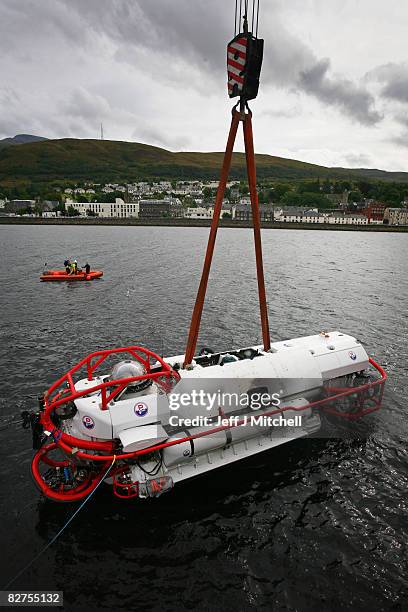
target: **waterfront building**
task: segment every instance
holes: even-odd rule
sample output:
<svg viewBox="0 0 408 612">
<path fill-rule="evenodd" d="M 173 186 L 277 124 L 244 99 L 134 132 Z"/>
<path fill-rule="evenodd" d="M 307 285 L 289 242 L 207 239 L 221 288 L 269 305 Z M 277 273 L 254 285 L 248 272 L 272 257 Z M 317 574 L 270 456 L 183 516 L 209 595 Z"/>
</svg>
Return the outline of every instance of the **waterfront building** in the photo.
<svg viewBox="0 0 408 612">
<path fill-rule="evenodd" d="M 161 200 L 157 199 L 144 199 L 140 200 L 139 213 L 139 218 L 180 218 L 184 216 L 184 209 L 179 198 L 166 198 Z"/>
<path fill-rule="evenodd" d="M 235 211 L 236 207 L 234 207 L 232 203 L 227 199 L 224 199 L 222 205 L 220 216 L 221 220 L 223 218 L 228 218 L 235 219 Z M 214 214 L 214 206 L 212 206 L 208 209 L 212 217 L 210 218 L 212 218 Z"/>
<path fill-rule="evenodd" d="M 15 213 L 24 209 L 28 209 L 29 208 L 33 209 L 36 203 L 36 201 L 32 199 L 16 199 L 8 201 L 6 207 L 8 212 L 15 212 Z"/>
<path fill-rule="evenodd" d="M 366 207 L 360 212 L 368 218 L 369 222 L 374 221 L 383 221 L 384 217 L 385 210 L 387 209 L 387 205 L 385 203 L 379 202 L 372 200 L 366 202 Z"/>
<path fill-rule="evenodd" d="M 61 216 L 61 212 L 58 210 L 59 211 L 53 210 L 46 210 L 42 212 L 42 217 L 45 218 L 56 218 Z"/>
<path fill-rule="evenodd" d="M 236 220 L 244 221 L 248 221 L 252 220 L 252 210 L 250 202 L 246 202 L 242 203 L 242 199 L 241 202 L 235 206 L 233 218 Z M 260 219 L 261 221 L 270 222 L 274 220 L 274 213 L 273 209 L 271 205 L 261 204 L 259 205 Z"/>
<path fill-rule="evenodd" d="M 304 215 L 308 212 L 318 213 L 318 209 L 310 209 L 306 210 L 295 206 L 291 206 L 276 212 L 275 218 L 277 221 L 288 222 L 302 222 Z"/>
<path fill-rule="evenodd" d="M 391 225 L 408 225 L 408 208 L 386 208 L 384 215 L 384 223 Z"/>
<path fill-rule="evenodd" d="M 327 223 L 327 216 L 315 210 L 311 210 L 305 212 L 302 217 L 302 222 L 305 223 Z"/>
<path fill-rule="evenodd" d="M 66 205 L 67 209 L 70 205 L 81 214 L 80 215 L 85 217 L 90 215 L 93 216 L 97 216 L 103 218 L 137 218 L 139 215 L 139 202 L 133 202 L 125 203 L 123 199 L 116 197 L 115 202 L 107 203 L 92 202 L 80 203 L 67 200 Z"/>
<path fill-rule="evenodd" d="M 189 207 L 186 209 L 184 214 L 185 218 L 196 219 L 212 219 L 213 217 L 213 213 L 212 209 L 208 209 L 203 207 Z"/>
<path fill-rule="evenodd" d="M 275 220 L 280 222 L 301 223 L 320 223 L 341 224 L 364 225 L 368 224 L 368 219 L 366 216 L 355 213 L 351 213 L 351 214 L 340 211 L 320 211 L 316 208 L 307 210 L 295 207 L 290 207 L 286 209 L 275 210 Z"/>
<path fill-rule="evenodd" d="M 328 215 L 326 222 L 330 224 L 340 224 L 345 225 L 343 224 L 360 225 L 366 225 L 369 223 L 368 219 L 365 215 L 361 215 L 356 213 L 333 213 L 330 215 Z"/>
</svg>

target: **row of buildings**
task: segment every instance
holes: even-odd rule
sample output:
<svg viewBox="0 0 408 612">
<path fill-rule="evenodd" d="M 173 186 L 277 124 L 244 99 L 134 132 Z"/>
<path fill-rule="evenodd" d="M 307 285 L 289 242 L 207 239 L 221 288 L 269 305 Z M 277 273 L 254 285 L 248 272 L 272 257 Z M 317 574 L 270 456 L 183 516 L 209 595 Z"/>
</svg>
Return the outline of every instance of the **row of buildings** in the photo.
<svg viewBox="0 0 408 612">
<path fill-rule="evenodd" d="M 156 193 L 161 193 L 183 197 L 187 195 L 194 198 L 196 197 L 201 198 L 205 188 L 216 189 L 219 184 L 215 181 L 172 181 L 163 181 L 153 182 L 141 181 L 134 183 L 123 184 L 113 183 L 109 183 L 102 186 L 94 183 L 91 187 L 65 188 L 64 193 L 69 197 L 81 195 L 87 196 L 91 196 L 95 194 L 97 190 L 103 193 L 108 194 L 116 192 L 121 192 L 130 196 L 142 197 L 143 196 L 150 196 Z M 235 181 L 231 181 L 227 183 L 227 187 L 234 190 L 239 194 L 239 182 Z"/>
<path fill-rule="evenodd" d="M 184 207 L 180 199 L 176 198 L 154 199 L 142 199 L 128 203 L 117 197 L 113 203 L 87 203 L 67 202 L 67 205 L 72 206 L 82 216 L 98 216 L 104 218 L 142 218 L 146 219 L 169 218 L 179 218 L 212 220 L 214 211 L 213 206 L 207 208 L 203 206 L 191 207 Z M 303 209 L 295 207 L 283 208 L 260 204 L 259 208 L 261 220 L 265 222 L 277 222 L 300 223 L 368 225 L 370 223 L 382 223 L 382 220 L 371 219 L 368 215 L 335 210 L 320 211 L 316 209 Z M 233 205 L 225 200 L 222 208 L 221 217 L 239 221 L 250 221 L 252 217 L 252 211 L 249 198 L 243 198 L 239 204 Z M 402 215 L 398 218 L 394 212 L 389 223 L 396 224 L 403 224 L 403 219 L 407 225 L 408 220 Z M 398 210 L 403 211 L 407 209 L 386 209 L 393 211 Z"/>
<path fill-rule="evenodd" d="M 66 209 L 74 209 L 80 217 L 95 216 L 103 218 L 143 218 L 147 219 L 168 218 L 179 218 L 209 220 L 213 219 L 214 209 L 213 205 L 204 207 L 203 201 L 196 201 L 196 206 L 186 206 L 180 198 L 168 196 L 162 199 L 136 198 L 132 201 L 126 201 L 122 198 L 116 198 L 111 202 L 79 202 L 69 199 L 65 200 Z M 367 202 L 366 207 L 355 212 L 339 209 L 319 210 L 315 208 L 308 209 L 291 206 L 284 208 L 270 204 L 259 204 L 261 222 L 277 222 L 323 224 L 347 224 L 360 225 L 375 224 L 408 225 L 408 207 L 393 208 L 377 202 Z M 252 217 L 252 211 L 249 197 L 242 197 L 236 204 L 225 198 L 222 208 L 221 217 L 239 221 L 250 221 Z M 22 210 L 30 216 L 38 213 L 39 203 L 34 200 L 14 200 L 7 203 L 7 214 L 18 214 Z M 40 209 L 43 217 L 56 217 L 60 214 L 56 209 L 58 202 L 47 201 L 41 203 Z"/>
</svg>

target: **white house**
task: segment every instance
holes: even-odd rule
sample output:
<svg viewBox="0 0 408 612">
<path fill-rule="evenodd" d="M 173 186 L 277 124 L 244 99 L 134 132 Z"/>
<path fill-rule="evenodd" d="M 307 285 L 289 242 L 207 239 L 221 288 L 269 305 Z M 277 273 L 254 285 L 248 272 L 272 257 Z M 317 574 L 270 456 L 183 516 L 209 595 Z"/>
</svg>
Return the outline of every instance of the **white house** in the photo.
<svg viewBox="0 0 408 612">
<path fill-rule="evenodd" d="M 123 199 L 116 197 L 115 202 L 109 203 L 99 203 L 95 202 L 89 203 L 81 203 L 69 201 L 66 202 L 66 207 L 71 206 L 80 213 L 81 216 L 88 216 L 90 211 L 100 218 L 110 218 L 114 217 L 123 218 L 137 218 L 139 215 L 139 202 L 133 202 L 125 203 Z"/>
<path fill-rule="evenodd" d="M 224 215 L 225 214 L 229 216 L 233 219 L 235 218 L 235 207 L 230 203 L 228 199 L 224 199 L 222 205 L 221 213 L 220 214 L 220 218 L 222 219 Z M 211 215 L 210 219 L 211 217 L 212 219 L 214 212 L 214 206 L 213 206 L 208 209 L 208 210 Z"/>
<path fill-rule="evenodd" d="M 302 222 L 305 223 L 326 223 L 327 221 L 326 215 L 320 213 L 315 210 L 310 210 L 312 211 L 307 211 L 303 214 L 302 218 Z"/>
<path fill-rule="evenodd" d="M 326 223 L 335 224 L 341 224 L 362 225 L 368 225 L 368 219 L 365 215 L 353 214 L 333 213 L 328 215 Z"/>
<path fill-rule="evenodd" d="M 194 219 L 212 219 L 213 215 L 213 210 L 202 207 L 190 207 L 185 210 L 185 214 L 183 215 L 187 218 Z"/>
<path fill-rule="evenodd" d="M 353 213 L 349 214 L 340 212 L 335 212 L 325 213 L 319 212 L 317 208 L 306 210 L 295 207 L 289 207 L 286 209 L 275 209 L 275 221 L 306 223 L 317 223 L 365 225 L 369 224 L 366 216 Z"/>
<path fill-rule="evenodd" d="M 313 213 L 318 216 L 318 209 L 313 209 L 307 210 L 299 208 L 293 206 L 286 209 L 281 209 L 278 217 L 278 211 L 275 211 L 275 219 L 280 221 L 287 222 L 303 222 L 304 217 L 308 213 Z"/>
<path fill-rule="evenodd" d="M 42 213 L 42 217 L 45 218 L 56 218 L 61 216 L 61 214 L 59 210 L 58 211 L 52 210 L 54 211 L 43 211 Z"/>
</svg>

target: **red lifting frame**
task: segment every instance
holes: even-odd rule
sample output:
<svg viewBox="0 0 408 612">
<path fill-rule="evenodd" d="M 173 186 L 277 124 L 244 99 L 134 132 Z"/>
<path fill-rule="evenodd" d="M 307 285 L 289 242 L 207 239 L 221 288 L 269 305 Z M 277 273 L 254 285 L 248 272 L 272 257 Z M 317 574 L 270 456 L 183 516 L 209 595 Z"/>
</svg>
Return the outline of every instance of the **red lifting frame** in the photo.
<svg viewBox="0 0 408 612">
<path fill-rule="evenodd" d="M 256 187 L 256 174 L 252 124 L 252 113 L 239 112 L 234 109 L 232 113 L 232 119 L 222 167 L 220 180 L 215 201 L 214 212 L 201 279 L 192 316 L 185 356 L 184 367 L 191 363 L 195 353 L 204 303 L 209 276 L 225 191 L 231 164 L 233 150 L 239 122 L 243 121 L 243 127 L 246 157 L 247 172 L 252 212 L 255 248 L 258 288 L 264 350 L 268 351 L 270 347 L 270 337 L 264 278 L 258 197 Z"/>
<path fill-rule="evenodd" d="M 131 346 L 129 347 L 104 350 L 92 353 L 83 359 L 52 385 L 44 395 L 45 413 L 48 417 L 49 413 L 59 406 L 88 395 L 90 392 L 101 391 L 101 410 L 107 410 L 110 402 L 131 383 L 147 379 L 153 380 L 164 387 L 172 387 L 180 378 L 179 374 L 157 354 L 140 346 Z M 82 369 L 86 368 L 88 381 L 92 381 L 95 371 L 110 355 L 126 353 L 142 364 L 146 370 L 146 374 L 118 380 L 111 380 L 97 384 L 91 388 L 85 389 L 80 392 L 76 391 L 73 375 Z M 158 371 L 151 373 L 151 365 L 160 366 Z M 65 383 L 65 388 L 60 390 Z"/>
</svg>

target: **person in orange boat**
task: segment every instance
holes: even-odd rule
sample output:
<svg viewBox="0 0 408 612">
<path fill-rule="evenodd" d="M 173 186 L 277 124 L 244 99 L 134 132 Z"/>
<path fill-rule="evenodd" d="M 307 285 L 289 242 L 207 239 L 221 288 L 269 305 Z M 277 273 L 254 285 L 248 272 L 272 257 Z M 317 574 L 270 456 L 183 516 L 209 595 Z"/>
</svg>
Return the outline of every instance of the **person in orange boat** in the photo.
<svg viewBox="0 0 408 612">
<path fill-rule="evenodd" d="M 72 275 L 76 275 L 78 271 L 78 266 L 76 258 L 70 265 L 70 274 Z"/>
</svg>

